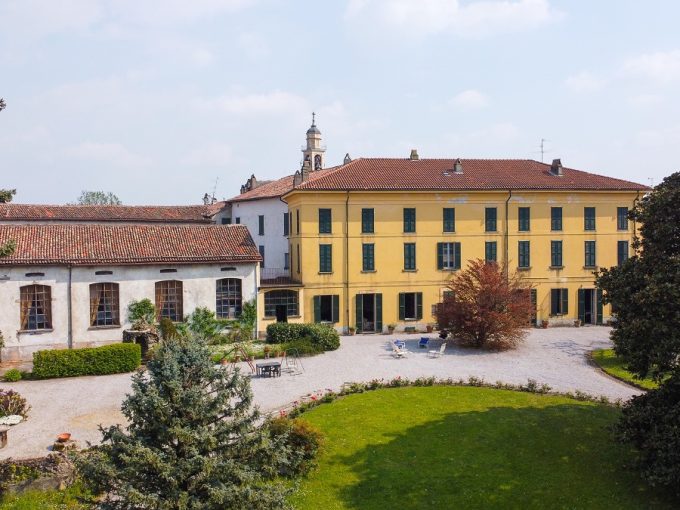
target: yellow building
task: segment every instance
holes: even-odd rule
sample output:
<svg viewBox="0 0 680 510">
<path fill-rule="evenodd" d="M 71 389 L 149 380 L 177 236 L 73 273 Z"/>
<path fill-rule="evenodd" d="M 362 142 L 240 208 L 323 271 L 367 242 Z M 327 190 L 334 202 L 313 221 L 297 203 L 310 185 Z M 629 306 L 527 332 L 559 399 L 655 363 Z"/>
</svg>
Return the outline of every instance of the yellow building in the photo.
<svg viewBox="0 0 680 510">
<path fill-rule="evenodd" d="M 463 269 L 470 259 L 507 261 L 511 272 L 518 271 L 533 285 L 537 322 L 573 324 L 577 318 L 592 324 L 606 322 L 610 314 L 594 287 L 593 271 L 598 267 L 614 266 L 629 255 L 635 227 L 625 214 L 646 189 L 643 185 L 566 168 L 556 159 L 552 165 L 530 160 L 479 160 L 419 159 L 415 150 L 409 159 L 360 158 L 309 179 L 304 171 L 297 175 L 294 187 L 282 197 L 288 204 L 291 286 L 261 291 L 260 310 L 269 309 L 262 324 L 284 319 L 287 311 L 267 292 L 275 290 L 295 305 L 296 314 L 290 320 L 329 322 L 344 332 L 351 326 L 360 332 L 381 332 L 393 323 L 399 330 L 411 327 L 420 330 L 435 323 L 434 306 L 441 301 L 453 272 Z"/>
</svg>

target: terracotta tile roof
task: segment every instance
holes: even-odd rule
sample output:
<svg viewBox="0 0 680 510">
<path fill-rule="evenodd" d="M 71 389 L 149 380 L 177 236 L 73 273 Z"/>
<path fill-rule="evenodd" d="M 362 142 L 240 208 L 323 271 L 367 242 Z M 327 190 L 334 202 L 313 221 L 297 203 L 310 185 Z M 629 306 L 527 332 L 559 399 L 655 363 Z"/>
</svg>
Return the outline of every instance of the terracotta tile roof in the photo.
<svg viewBox="0 0 680 510">
<path fill-rule="evenodd" d="M 35 221 L 122 222 L 157 223 L 211 223 L 211 217 L 225 206 L 225 202 L 218 202 L 211 205 L 167 206 L 145 206 L 57 205 L 21 204 L 0 204 L 0 221 Z"/>
<path fill-rule="evenodd" d="M 118 265 L 220 263 L 258 262 L 261 257 L 246 227 L 238 225 L 119 225 L 83 224 L 32 224 L 10 224 L 0 225 L 0 246 L 10 240 L 16 241 L 17 247 L 12 255 L 0 258 L 0 265 Z"/>
<path fill-rule="evenodd" d="M 650 188 L 640 184 L 563 167 L 562 177 L 550 174 L 551 165 L 529 160 L 461 159 L 463 174 L 453 173 L 455 159 L 423 159 L 417 160 L 390 158 L 360 158 L 298 186 L 295 190 L 374 190 L 379 191 L 402 190 L 416 191 L 421 190 L 508 190 L 646 190 Z"/>
<path fill-rule="evenodd" d="M 267 181 L 254 189 L 242 194 L 236 196 L 226 201 L 228 202 L 237 202 L 249 200 L 254 200 L 280 197 L 293 189 L 294 175 L 289 175 L 274 181 Z M 315 180 L 340 167 L 336 167 L 315 171 L 310 173 L 310 181 Z"/>
</svg>

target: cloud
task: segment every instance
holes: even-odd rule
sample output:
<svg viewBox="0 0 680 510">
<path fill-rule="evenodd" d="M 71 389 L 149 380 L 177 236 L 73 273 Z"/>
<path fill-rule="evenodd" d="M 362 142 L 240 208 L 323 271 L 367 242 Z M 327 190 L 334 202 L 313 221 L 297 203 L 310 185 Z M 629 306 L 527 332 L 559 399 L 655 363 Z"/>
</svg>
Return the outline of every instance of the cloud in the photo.
<svg viewBox="0 0 680 510">
<path fill-rule="evenodd" d="M 680 81 L 680 49 L 663 52 L 658 52 L 639 55 L 635 57 L 630 58 L 624 62 L 623 67 L 624 73 L 642 79 L 651 81 L 657 84 L 665 85 L 673 82 Z"/>
<path fill-rule="evenodd" d="M 449 100 L 449 104 L 456 107 L 464 109 L 478 109 L 488 106 L 489 101 L 487 96 L 478 90 L 473 89 L 469 89 L 461 92 Z"/>
<path fill-rule="evenodd" d="M 109 167 L 128 169 L 133 167 L 139 168 L 148 166 L 151 162 L 150 158 L 133 153 L 120 143 L 92 142 L 84 142 L 68 148 L 64 150 L 64 155 L 70 157 L 81 160 L 102 163 L 106 163 Z"/>
<path fill-rule="evenodd" d="M 192 150 L 186 157 L 181 160 L 182 163 L 190 166 L 209 167 L 225 167 L 233 162 L 233 152 L 230 146 L 224 144 L 214 143 Z"/>
<path fill-rule="evenodd" d="M 539 26 L 560 18 L 561 14 L 550 6 L 548 0 L 487 0 L 462 3 L 458 0 L 350 0 L 344 16 L 349 21 L 372 19 L 377 20 L 389 28 L 399 31 L 404 34 L 429 35 L 447 32 L 463 37 L 474 38 L 521 31 Z"/>
<path fill-rule="evenodd" d="M 580 93 L 587 93 L 599 91 L 604 87 L 605 81 L 598 77 L 587 71 L 583 71 L 567 78 L 565 82 L 566 87 L 573 92 Z"/>
<path fill-rule="evenodd" d="M 305 112 L 310 110 L 307 101 L 302 97 L 292 93 L 281 91 L 274 91 L 269 93 L 253 94 L 227 95 L 207 102 L 207 106 L 213 106 L 227 113 L 237 115 L 279 115 L 284 114 Z"/>
</svg>

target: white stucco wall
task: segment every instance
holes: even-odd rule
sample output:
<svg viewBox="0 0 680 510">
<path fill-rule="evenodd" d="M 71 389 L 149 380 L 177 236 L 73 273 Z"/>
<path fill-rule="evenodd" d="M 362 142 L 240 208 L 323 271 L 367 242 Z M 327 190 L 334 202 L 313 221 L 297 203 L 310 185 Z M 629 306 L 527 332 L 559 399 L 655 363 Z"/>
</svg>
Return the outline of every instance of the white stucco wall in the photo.
<svg viewBox="0 0 680 510">
<path fill-rule="evenodd" d="M 198 306 L 216 310 L 216 280 L 224 278 L 238 278 L 242 280 L 242 295 L 244 302 L 256 298 L 258 269 L 255 264 L 223 264 L 128 266 L 75 267 L 72 271 L 71 297 L 72 307 L 72 334 L 73 348 L 100 345 L 122 341 L 122 331 L 129 326 L 127 319 L 127 306 L 131 301 L 147 298 L 155 302 L 155 282 L 163 280 L 181 280 L 183 284 L 183 311 L 186 316 Z M 33 352 L 41 349 L 68 348 L 68 268 L 56 266 L 33 267 L 0 267 L 0 327 L 5 339 L 5 346 L 2 350 L 2 361 L 31 360 Z M 50 285 L 52 295 L 52 331 L 20 332 L 20 287 L 31 284 Z M 119 284 L 120 326 L 97 328 L 90 328 L 90 303 L 89 284 L 114 282 Z M 26 273 L 44 272 L 44 277 L 25 277 Z M 95 271 L 112 271 L 113 275 L 95 275 Z M 160 273 L 161 269 L 177 269 L 176 273 Z M 236 270 L 222 271 L 226 266 Z"/>
<path fill-rule="evenodd" d="M 233 203 L 231 212 L 232 218 L 232 223 L 236 223 L 236 218 L 240 218 L 240 224 L 246 225 L 256 245 L 265 247 L 265 269 L 272 268 L 284 269 L 284 255 L 289 249 L 288 237 L 284 235 L 284 213 L 288 212 L 288 206 L 278 198 L 254 200 Z M 264 235 L 259 235 L 258 215 L 264 215 L 265 219 Z M 263 271 L 263 277 L 267 277 L 267 271 Z"/>
</svg>

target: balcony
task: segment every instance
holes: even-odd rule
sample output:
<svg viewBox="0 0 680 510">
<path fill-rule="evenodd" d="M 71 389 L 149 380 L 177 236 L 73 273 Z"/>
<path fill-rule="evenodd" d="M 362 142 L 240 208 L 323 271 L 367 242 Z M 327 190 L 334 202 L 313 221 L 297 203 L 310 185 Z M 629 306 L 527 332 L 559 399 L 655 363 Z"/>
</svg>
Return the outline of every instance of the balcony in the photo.
<svg viewBox="0 0 680 510">
<path fill-rule="evenodd" d="M 263 287 L 273 287 L 282 286 L 299 285 L 299 283 L 292 278 L 290 274 L 290 270 L 286 268 L 260 268 L 260 285 Z"/>
</svg>

